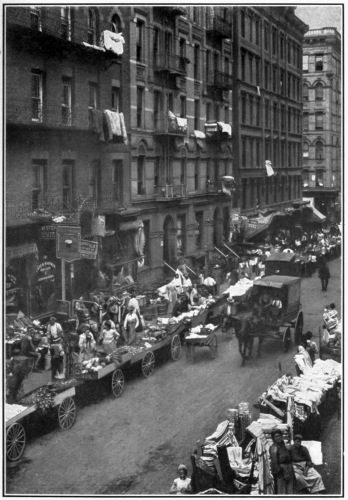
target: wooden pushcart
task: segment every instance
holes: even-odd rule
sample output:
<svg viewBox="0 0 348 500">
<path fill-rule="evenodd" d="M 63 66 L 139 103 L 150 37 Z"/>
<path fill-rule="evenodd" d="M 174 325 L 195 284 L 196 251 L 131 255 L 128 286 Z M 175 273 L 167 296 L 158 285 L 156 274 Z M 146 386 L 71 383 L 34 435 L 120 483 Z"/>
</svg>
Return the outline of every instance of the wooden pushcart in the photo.
<svg viewBox="0 0 348 500">
<path fill-rule="evenodd" d="M 6 433 L 6 456 L 8 460 L 12 462 L 17 461 L 21 458 L 24 452 L 26 444 L 26 435 L 24 421 L 25 417 L 35 412 L 37 408 L 35 404 L 27 406 L 24 404 L 12 405 L 14 404 L 6 404 L 5 409 Z M 57 409 L 57 416 L 59 425 L 62 430 L 68 430 L 74 425 L 76 418 L 76 406 L 73 397 L 75 394 L 75 387 L 70 387 L 57 393 L 54 397 L 53 402 L 53 407 Z"/>
<path fill-rule="evenodd" d="M 187 347 L 187 359 L 192 362 L 194 362 L 194 353 L 196 347 L 205 347 L 210 348 L 211 356 L 214 360 L 217 356 L 218 352 L 218 343 L 216 334 L 214 330 L 210 330 L 203 328 L 199 335 L 191 336 L 193 335 L 189 333 L 185 338 L 185 343 Z"/>
</svg>

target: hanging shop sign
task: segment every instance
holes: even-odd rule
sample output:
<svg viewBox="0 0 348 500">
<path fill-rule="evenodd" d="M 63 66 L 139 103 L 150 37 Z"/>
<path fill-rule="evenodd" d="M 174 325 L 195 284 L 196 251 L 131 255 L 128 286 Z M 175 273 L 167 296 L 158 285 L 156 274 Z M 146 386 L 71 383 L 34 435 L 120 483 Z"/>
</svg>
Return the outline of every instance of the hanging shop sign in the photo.
<svg viewBox="0 0 348 500">
<path fill-rule="evenodd" d="M 231 210 L 231 224 L 237 224 L 241 222 L 240 217 L 240 208 L 234 208 L 232 209 Z"/>
<path fill-rule="evenodd" d="M 57 233 L 56 242 L 56 257 L 64 260 L 67 262 L 71 262 L 81 259 L 81 228 L 72 226 L 61 226 L 56 229 Z"/>
<path fill-rule="evenodd" d="M 56 225 L 45 225 L 41 227 L 40 235 L 40 239 L 43 240 L 55 240 L 56 238 Z"/>
<path fill-rule="evenodd" d="M 81 258 L 88 259 L 95 259 L 97 258 L 98 248 L 98 242 L 91 241 L 87 240 L 81 240 Z"/>
<path fill-rule="evenodd" d="M 25 257 L 29 255 L 34 255 L 36 258 L 38 254 L 38 251 L 36 243 L 27 243 L 29 244 L 24 244 L 19 246 L 13 247 L 8 247 L 6 250 L 6 258 L 8 262 L 12 259 L 21 258 Z"/>
<path fill-rule="evenodd" d="M 97 216 L 92 219 L 92 223 L 91 230 L 93 236 L 99 236 L 104 237 L 105 235 L 105 216 Z"/>
<path fill-rule="evenodd" d="M 128 222 L 120 223 L 119 227 L 119 231 L 126 231 L 133 230 L 137 230 L 142 227 L 143 227 L 143 223 L 142 220 L 135 220 L 137 221 L 132 221 Z"/>
</svg>

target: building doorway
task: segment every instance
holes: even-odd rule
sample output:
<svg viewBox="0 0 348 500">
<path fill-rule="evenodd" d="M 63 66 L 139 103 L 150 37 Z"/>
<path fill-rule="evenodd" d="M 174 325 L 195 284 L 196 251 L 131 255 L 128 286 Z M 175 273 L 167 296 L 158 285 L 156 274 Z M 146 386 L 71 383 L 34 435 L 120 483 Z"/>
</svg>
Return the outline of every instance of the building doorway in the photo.
<svg viewBox="0 0 348 500">
<path fill-rule="evenodd" d="M 176 259 L 176 247 L 177 243 L 176 234 L 177 232 L 174 226 L 174 221 L 171 215 L 167 215 L 164 221 L 163 228 L 164 232 L 163 241 L 163 260 L 168 263 L 174 262 Z"/>
</svg>

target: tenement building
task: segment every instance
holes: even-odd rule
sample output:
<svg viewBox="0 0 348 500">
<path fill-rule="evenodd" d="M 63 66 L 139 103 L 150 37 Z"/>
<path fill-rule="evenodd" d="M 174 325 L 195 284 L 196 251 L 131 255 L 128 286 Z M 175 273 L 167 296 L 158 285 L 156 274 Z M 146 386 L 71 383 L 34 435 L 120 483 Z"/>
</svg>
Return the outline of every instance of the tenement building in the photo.
<svg viewBox="0 0 348 500">
<path fill-rule="evenodd" d="M 305 197 L 312 198 L 316 207 L 333 222 L 340 220 L 341 166 L 341 37 L 336 28 L 310 29 L 306 34 L 304 39 L 303 60 L 303 100 L 304 104 L 303 125 L 303 193 Z"/>
<path fill-rule="evenodd" d="M 64 301 L 97 289 L 113 294 L 136 281 L 141 284 L 159 281 L 168 266 L 175 268 L 183 256 L 194 270 L 203 265 L 214 248 L 219 248 L 231 232 L 231 214 L 240 210 L 246 214 L 257 208 L 269 209 L 289 206 L 301 197 L 301 89 L 302 38 L 307 27 L 295 16 L 294 8 L 260 8 L 145 6 L 122 7 L 66 6 L 6 7 L 6 221 L 7 311 L 19 309 L 35 317 L 46 315 L 59 307 L 69 307 Z"/>
</svg>

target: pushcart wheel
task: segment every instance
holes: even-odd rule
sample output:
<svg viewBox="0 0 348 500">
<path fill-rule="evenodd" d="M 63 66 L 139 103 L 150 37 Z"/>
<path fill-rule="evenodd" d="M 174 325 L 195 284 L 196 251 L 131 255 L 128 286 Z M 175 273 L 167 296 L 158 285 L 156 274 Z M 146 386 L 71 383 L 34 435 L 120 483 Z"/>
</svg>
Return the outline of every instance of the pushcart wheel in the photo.
<svg viewBox="0 0 348 500">
<path fill-rule="evenodd" d="M 181 341 L 179 335 L 175 335 L 172 337 L 171 344 L 171 356 L 173 361 L 177 361 L 181 356 Z"/>
<path fill-rule="evenodd" d="M 214 360 L 217 356 L 218 344 L 216 335 L 213 336 L 210 346 L 211 351 L 211 355 Z"/>
<path fill-rule="evenodd" d="M 111 384 L 112 382 L 112 391 L 115 398 L 119 398 L 122 394 L 124 389 L 125 383 L 125 381 L 124 376 L 122 370 L 118 369 L 117 369 L 113 372 Z"/>
<path fill-rule="evenodd" d="M 20 459 L 23 454 L 25 448 L 26 442 L 26 437 L 24 428 L 21 424 L 16 422 L 10 426 L 7 430 L 6 437 L 6 454 L 9 461 L 16 461 Z"/>
<path fill-rule="evenodd" d="M 284 334 L 283 341 L 284 348 L 284 352 L 288 352 L 289 349 L 291 345 L 291 329 L 288 327 L 285 332 Z"/>
<path fill-rule="evenodd" d="M 148 351 L 145 355 L 142 361 L 142 372 L 144 376 L 144 377 L 148 378 L 149 377 L 153 374 L 155 362 L 155 357 L 152 351 Z"/>
<path fill-rule="evenodd" d="M 59 425 L 63 430 L 67 430 L 71 428 L 74 424 L 76 419 L 76 406 L 74 401 L 72 397 L 67 397 L 59 404 L 58 409 L 58 417 Z"/>
<path fill-rule="evenodd" d="M 296 321 L 295 328 L 295 341 L 296 345 L 299 345 L 301 341 L 301 338 L 303 330 L 303 321 L 304 323 L 303 317 L 303 313 L 301 310 L 298 314 Z"/>
</svg>

